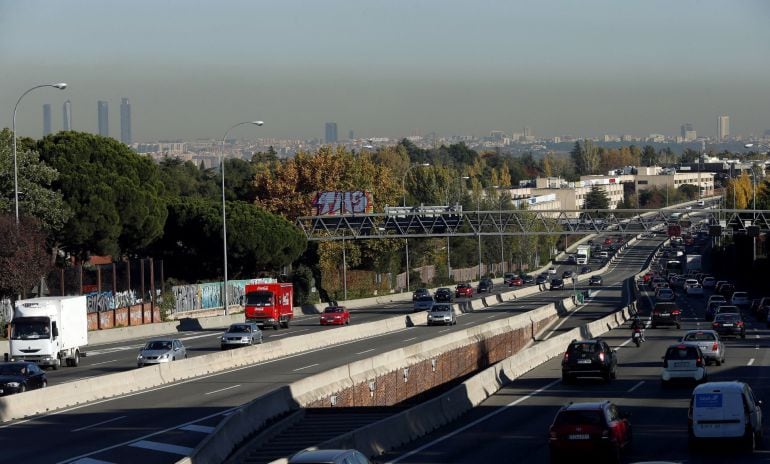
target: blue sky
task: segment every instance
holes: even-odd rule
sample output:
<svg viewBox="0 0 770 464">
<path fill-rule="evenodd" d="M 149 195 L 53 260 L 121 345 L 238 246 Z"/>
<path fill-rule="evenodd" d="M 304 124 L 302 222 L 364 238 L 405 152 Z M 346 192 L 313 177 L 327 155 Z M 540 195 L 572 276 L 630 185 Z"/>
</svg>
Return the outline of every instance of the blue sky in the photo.
<svg viewBox="0 0 770 464">
<path fill-rule="evenodd" d="M 54 129 L 61 129 L 61 103 L 72 100 L 75 130 L 96 131 L 96 100 L 103 99 L 110 102 L 110 134 L 119 135 L 119 98 L 128 97 L 132 103 L 134 140 L 217 138 L 234 122 L 264 118 L 264 128 L 238 129 L 241 137 L 323 137 L 323 123 L 337 121 L 341 137 L 352 129 L 359 137 L 402 137 L 417 133 L 485 135 L 494 130 L 519 133 L 526 124 L 538 135 L 675 134 L 682 123 L 692 122 L 699 134 L 715 136 L 717 115 L 730 114 L 733 134 L 760 134 L 770 127 L 770 1 L 627 0 L 549 1 L 282 0 L 262 1 L 172 1 L 0 0 L 0 127 L 10 127 L 15 100 L 28 88 L 39 83 L 66 81 L 68 90 L 40 89 L 24 98 L 17 121 L 20 134 L 39 137 L 42 132 L 42 103 L 52 103 Z"/>
</svg>

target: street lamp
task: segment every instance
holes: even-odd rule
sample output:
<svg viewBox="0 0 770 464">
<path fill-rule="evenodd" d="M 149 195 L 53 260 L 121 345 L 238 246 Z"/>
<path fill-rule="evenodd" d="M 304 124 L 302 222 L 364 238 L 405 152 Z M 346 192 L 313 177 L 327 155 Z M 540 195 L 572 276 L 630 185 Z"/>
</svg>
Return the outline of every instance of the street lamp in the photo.
<svg viewBox="0 0 770 464">
<path fill-rule="evenodd" d="M 407 175 L 412 168 L 417 167 L 425 167 L 432 166 L 428 163 L 414 163 L 407 168 L 402 178 L 403 203 L 402 207 L 403 205 L 405 208 L 406 197 L 405 180 Z"/>
<path fill-rule="evenodd" d="M 227 292 L 228 276 L 227 271 L 228 267 L 227 254 L 226 212 L 225 199 L 225 177 L 224 154 L 224 147 L 227 136 L 232 129 L 244 125 L 250 125 L 261 126 L 265 123 L 262 121 L 244 121 L 236 124 L 227 129 L 222 139 L 220 159 L 221 180 L 222 200 L 222 212 L 223 224 L 222 228 L 223 234 L 223 259 L 224 263 L 223 282 L 223 302 L 224 314 L 228 315 L 228 303 Z"/>
<path fill-rule="evenodd" d="M 13 140 L 14 179 L 14 184 L 15 212 L 16 224 L 19 225 L 19 199 L 18 176 L 17 151 L 16 117 L 18 107 L 23 97 L 32 91 L 39 88 L 48 87 L 56 88 L 61 90 L 66 89 L 67 85 L 66 83 L 56 83 L 54 84 L 46 84 L 34 86 L 23 93 L 18 99 L 14 108 L 12 124 Z"/>
</svg>

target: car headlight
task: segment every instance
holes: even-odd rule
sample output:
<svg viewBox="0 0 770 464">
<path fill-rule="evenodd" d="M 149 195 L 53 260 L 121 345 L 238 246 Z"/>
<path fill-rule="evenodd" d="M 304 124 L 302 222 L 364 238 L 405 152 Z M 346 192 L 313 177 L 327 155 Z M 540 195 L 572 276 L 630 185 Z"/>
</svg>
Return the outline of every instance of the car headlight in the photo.
<svg viewBox="0 0 770 464">
<path fill-rule="evenodd" d="M 244 341 L 248 341 L 249 339 L 249 337 L 247 336 L 243 336 L 241 340 Z"/>
<path fill-rule="evenodd" d="M 143 355 L 140 353 L 137 357 L 138 361 L 139 360 L 143 359 Z"/>
<path fill-rule="evenodd" d="M 158 358 L 162 359 L 166 359 L 170 356 L 168 355 L 170 354 L 166 353 L 162 355 Z"/>
<path fill-rule="evenodd" d="M 13 388 L 17 388 L 21 385 L 20 384 L 19 382 L 10 382 L 6 383 L 7 386 Z"/>
</svg>

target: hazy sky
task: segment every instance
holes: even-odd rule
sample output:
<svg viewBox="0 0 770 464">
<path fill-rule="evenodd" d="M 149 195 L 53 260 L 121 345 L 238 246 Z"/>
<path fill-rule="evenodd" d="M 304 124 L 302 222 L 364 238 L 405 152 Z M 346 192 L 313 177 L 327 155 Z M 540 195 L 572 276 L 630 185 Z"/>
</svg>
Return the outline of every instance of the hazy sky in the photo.
<svg viewBox="0 0 770 464">
<path fill-rule="evenodd" d="M 700 135 L 715 136 L 718 114 L 730 114 L 732 134 L 760 134 L 770 127 L 770 2 L 765 0 L 472 0 L 269 0 L 118 0 L 0 0 L 0 127 L 11 127 L 14 103 L 25 90 L 40 83 L 68 82 L 68 90 L 38 89 L 24 98 L 16 122 L 20 135 L 42 136 L 42 104 L 52 103 L 54 131 L 62 128 L 62 102 L 72 101 L 74 130 L 97 132 L 97 99 L 109 101 L 110 134 L 118 139 L 120 97 L 130 98 L 134 140 L 220 138 L 231 124 L 250 119 L 265 119 L 264 128 L 242 127 L 230 134 L 236 137 L 323 137 L 324 121 L 337 122 L 341 139 L 352 129 L 358 137 L 402 137 L 417 133 L 485 135 L 494 130 L 517 132 L 529 125 L 536 135 L 677 134 L 682 123 L 692 122 Z"/>
</svg>

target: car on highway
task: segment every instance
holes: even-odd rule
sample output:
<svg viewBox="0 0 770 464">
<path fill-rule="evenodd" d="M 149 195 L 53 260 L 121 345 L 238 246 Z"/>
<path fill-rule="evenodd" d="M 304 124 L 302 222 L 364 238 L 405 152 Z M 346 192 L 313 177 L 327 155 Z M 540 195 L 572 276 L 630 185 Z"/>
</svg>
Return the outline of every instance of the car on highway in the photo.
<svg viewBox="0 0 770 464">
<path fill-rule="evenodd" d="M 423 296 L 414 302 L 413 307 L 413 312 L 425 311 L 430 310 L 434 303 L 434 298 L 430 296 Z"/>
<path fill-rule="evenodd" d="M 613 243 L 611 238 L 605 238 L 603 242 L 603 245 L 608 246 L 612 244 Z"/>
<path fill-rule="evenodd" d="M 47 386 L 47 378 L 45 373 L 35 362 L 18 361 L 16 362 L 10 362 L 0 363 L 0 396 L 5 396 L 18 393 L 22 393 L 29 390 L 44 388 Z"/>
<path fill-rule="evenodd" d="M 656 290 L 659 288 L 664 287 L 668 287 L 668 283 L 667 282 L 664 278 L 660 277 L 656 277 L 650 281 L 650 288 L 654 290 Z"/>
<path fill-rule="evenodd" d="M 707 365 L 712 362 L 719 366 L 725 361 L 725 347 L 718 333 L 713 330 L 690 330 L 681 337 L 680 342 L 689 342 L 698 344 L 703 354 Z"/>
<path fill-rule="evenodd" d="M 565 270 L 562 274 L 562 279 L 568 279 L 572 278 L 574 274 L 573 271 L 569 270 Z"/>
<path fill-rule="evenodd" d="M 726 304 L 721 304 L 716 308 L 714 316 L 721 314 L 725 314 L 729 313 L 736 314 L 741 314 L 741 310 L 738 306 Z"/>
<path fill-rule="evenodd" d="M 676 303 L 672 302 L 657 302 L 653 308 L 651 315 L 651 327 L 654 329 L 660 326 L 674 326 L 678 329 L 681 328 L 681 311 Z"/>
<path fill-rule="evenodd" d="M 259 328 L 257 324 L 252 322 L 239 323 L 231 324 L 226 331 L 220 338 L 220 348 L 223 350 L 229 348 L 253 345 L 263 343 L 263 333 Z"/>
<path fill-rule="evenodd" d="M 455 291 L 455 297 L 458 298 L 464 297 L 469 298 L 473 296 L 473 289 L 470 284 L 471 283 L 461 283 L 456 286 Z"/>
<path fill-rule="evenodd" d="M 535 279 L 534 277 L 528 274 L 521 274 L 519 277 L 523 280 L 524 284 L 530 284 L 534 283 Z"/>
<path fill-rule="evenodd" d="M 137 364 L 139 368 L 147 365 L 152 365 L 170 362 L 181 359 L 187 358 L 187 352 L 181 340 L 173 338 L 161 338 L 148 341 L 140 350 L 137 359 Z"/>
<path fill-rule="evenodd" d="M 704 290 L 702 286 L 694 279 L 691 281 L 695 283 L 685 286 L 686 295 L 689 296 L 700 297 L 704 297 Z"/>
<path fill-rule="evenodd" d="M 550 290 L 563 290 L 564 288 L 564 283 L 563 279 L 555 278 L 550 281 Z"/>
<path fill-rule="evenodd" d="M 731 300 L 731 304 L 737 306 L 744 308 L 748 306 L 750 302 L 749 294 L 744 291 L 735 291 L 732 295 Z"/>
<path fill-rule="evenodd" d="M 667 302 L 674 301 L 676 298 L 674 291 L 670 288 L 663 287 L 656 289 L 655 296 L 655 302 Z"/>
<path fill-rule="evenodd" d="M 417 288 L 413 293 L 412 298 L 412 302 L 417 301 L 420 297 L 427 296 L 431 296 L 429 289 L 425 288 Z"/>
<path fill-rule="evenodd" d="M 688 447 L 693 450 L 698 450 L 701 444 L 714 444 L 720 440 L 740 441 L 746 451 L 753 452 L 756 446 L 762 442 L 763 437 L 762 428 L 763 419 L 761 404 L 748 384 L 738 381 L 706 382 L 693 390 L 688 409 Z"/>
<path fill-rule="evenodd" d="M 550 267 L 547 272 L 548 274 L 555 275 L 556 273 L 556 268 L 554 267 Z"/>
<path fill-rule="evenodd" d="M 435 302 L 451 302 L 452 298 L 452 292 L 450 288 L 445 287 L 441 287 L 436 290 L 434 298 Z"/>
<path fill-rule="evenodd" d="M 746 335 L 745 330 L 745 324 L 740 314 L 730 313 L 719 313 L 718 311 L 712 323 L 712 329 L 718 333 L 722 337 L 734 336 L 745 339 Z"/>
<path fill-rule="evenodd" d="M 492 291 L 494 285 L 492 279 L 488 278 L 482 278 L 479 283 L 477 287 L 477 292 L 480 293 L 488 293 Z"/>
<path fill-rule="evenodd" d="M 535 278 L 535 283 L 538 284 L 538 285 L 547 283 L 549 279 L 549 277 L 547 273 L 545 273 L 537 276 L 536 280 Z"/>
<path fill-rule="evenodd" d="M 509 273 L 504 273 L 503 278 L 503 284 L 506 285 L 510 285 L 512 280 L 517 277 L 515 273 L 507 272 Z"/>
<path fill-rule="evenodd" d="M 661 374 L 661 381 L 663 386 L 667 386 L 671 381 L 680 380 L 691 380 L 698 383 L 707 381 L 707 374 L 705 366 L 705 360 L 698 344 L 689 342 L 675 344 L 668 347 L 663 358 L 663 368 Z"/>
<path fill-rule="evenodd" d="M 582 266 L 580 270 L 580 274 L 586 274 L 592 272 L 592 268 L 589 266 Z"/>
<path fill-rule="evenodd" d="M 575 256 L 573 255 L 569 255 L 566 261 L 566 264 L 571 265 L 575 265 L 577 262 L 577 260 Z"/>
<path fill-rule="evenodd" d="M 304 450 L 294 455 L 288 460 L 288 464 L 370 464 L 370 461 L 359 451 L 352 449 L 316 449 L 314 450 Z"/>
<path fill-rule="evenodd" d="M 456 325 L 456 317 L 452 305 L 443 303 L 435 303 L 427 314 L 427 326 L 436 325 Z"/>
<path fill-rule="evenodd" d="M 320 325 L 350 325 L 350 311 L 344 306 L 331 306 L 325 308 L 323 313 L 320 316 Z"/>
<path fill-rule="evenodd" d="M 598 339 L 591 339 L 589 340 L 573 340 L 568 346 L 562 359 L 562 383 L 567 384 L 574 379 L 578 377 L 599 377 L 603 378 L 605 382 L 609 382 L 616 377 L 617 362 L 617 354 L 604 340 Z"/>
<path fill-rule="evenodd" d="M 602 259 L 608 259 L 609 257 L 609 253 L 606 251 L 601 251 L 598 256 Z"/>
<path fill-rule="evenodd" d="M 707 301 L 706 305 L 705 316 L 705 320 L 709 321 L 713 320 L 714 315 L 716 312 L 717 308 L 721 305 L 727 304 L 727 300 L 721 295 L 711 295 Z"/>
<path fill-rule="evenodd" d="M 728 281 L 724 280 L 719 280 L 715 282 L 714 289 L 715 294 L 719 294 L 719 290 L 721 287 L 721 286 L 726 284 L 729 283 Z"/>
<path fill-rule="evenodd" d="M 603 285 L 603 281 L 602 276 L 598 275 L 594 275 L 589 278 L 588 286 Z"/>
<path fill-rule="evenodd" d="M 731 301 L 732 296 L 735 291 L 735 287 L 732 283 L 728 283 L 721 285 L 715 292 L 722 295 L 729 301 Z"/>
<path fill-rule="evenodd" d="M 709 276 L 704 278 L 701 282 L 701 285 L 705 288 L 714 288 L 716 281 L 717 280 L 713 277 Z"/>
<path fill-rule="evenodd" d="M 522 286 L 524 285 L 524 281 L 521 277 L 517 276 L 514 276 L 509 282 L 509 286 Z"/>
<path fill-rule="evenodd" d="M 619 410 L 616 405 L 609 401 L 601 402 L 589 402 L 571 403 L 559 409 L 549 429 L 548 441 L 551 462 L 591 462 L 589 457 L 595 457 L 601 459 L 608 459 L 612 462 L 620 462 L 621 452 L 632 444 L 632 427 L 629 421 L 630 415 Z"/>
</svg>

